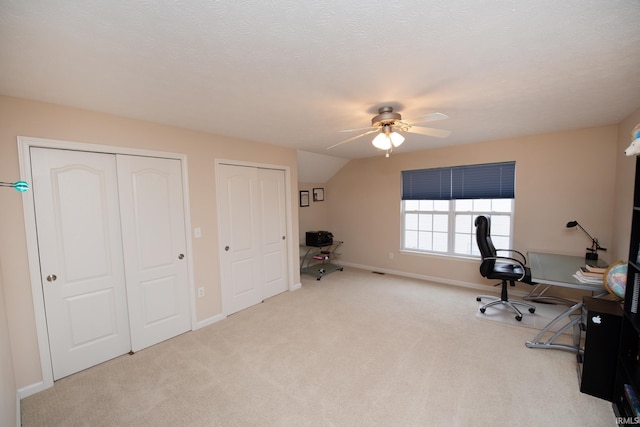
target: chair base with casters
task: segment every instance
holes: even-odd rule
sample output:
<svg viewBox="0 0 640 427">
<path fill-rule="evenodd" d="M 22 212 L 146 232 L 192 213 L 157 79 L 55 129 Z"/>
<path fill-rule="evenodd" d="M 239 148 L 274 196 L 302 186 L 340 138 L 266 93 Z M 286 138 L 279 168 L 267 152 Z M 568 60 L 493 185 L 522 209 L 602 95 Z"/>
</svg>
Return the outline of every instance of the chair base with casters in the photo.
<svg viewBox="0 0 640 427">
<path fill-rule="evenodd" d="M 492 300 L 479 308 L 480 312 L 484 314 L 487 308 L 498 305 L 504 305 L 506 306 L 516 313 L 515 320 L 521 321 L 523 317 L 522 312 L 515 306 L 518 305 L 528 308 L 529 313 L 535 313 L 536 307 L 532 304 L 525 302 L 509 300 L 507 290 L 507 280 L 502 280 L 501 285 L 502 285 L 501 296 L 500 298 L 496 298 L 495 296 L 481 295 L 475 299 L 480 302 L 484 299 L 490 299 Z M 513 281 L 510 281 L 511 286 L 514 286 Z"/>
</svg>

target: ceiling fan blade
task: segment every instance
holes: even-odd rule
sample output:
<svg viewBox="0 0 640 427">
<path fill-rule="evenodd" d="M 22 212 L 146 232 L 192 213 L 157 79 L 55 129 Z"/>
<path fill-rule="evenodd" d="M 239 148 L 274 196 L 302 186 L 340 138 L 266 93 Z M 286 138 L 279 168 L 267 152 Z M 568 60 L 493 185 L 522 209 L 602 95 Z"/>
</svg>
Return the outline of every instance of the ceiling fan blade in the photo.
<svg viewBox="0 0 640 427">
<path fill-rule="evenodd" d="M 380 128 L 376 126 L 377 127 L 368 126 L 370 127 L 352 129 L 342 130 L 338 131 L 341 132 L 350 132 L 355 131 L 372 130 L 376 130 Z"/>
<path fill-rule="evenodd" d="M 451 133 L 451 131 L 439 129 L 424 127 L 412 126 L 406 131 L 413 133 L 442 138 L 449 136 Z"/>
<path fill-rule="evenodd" d="M 354 140 L 372 133 L 380 131 L 379 130 L 379 128 L 376 128 L 351 138 L 345 140 L 331 146 L 326 149 L 331 149 L 346 143 Z"/>
<path fill-rule="evenodd" d="M 430 122 L 440 120 L 447 119 L 448 117 L 447 115 L 440 113 L 432 113 L 427 115 L 403 121 L 404 122 L 410 125 L 414 125 L 417 124 Z"/>
</svg>

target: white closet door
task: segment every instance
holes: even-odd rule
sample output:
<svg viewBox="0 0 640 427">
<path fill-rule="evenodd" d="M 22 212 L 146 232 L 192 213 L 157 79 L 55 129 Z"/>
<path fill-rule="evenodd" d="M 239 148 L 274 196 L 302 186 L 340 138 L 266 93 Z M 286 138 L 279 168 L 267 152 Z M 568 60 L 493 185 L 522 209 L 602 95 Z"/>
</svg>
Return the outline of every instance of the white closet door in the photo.
<svg viewBox="0 0 640 427">
<path fill-rule="evenodd" d="M 219 164 L 217 174 L 218 183 L 219 223 L 219 240 L 221 247 L 221 272 L 224 312 L 228 315 L 262 302 L 261 269 L 260 224 L 258 220 L 259 211 L 258 206 L 260 199 L 258 194 L 257 175 L 257 168 L 243 167 Z"/>
<path fill-rule="evenodd" d="M 258 175 L 260 194 L 260 211 L 261 231 L 263 299 L 271 297 L 287 290 L 288 284 L 287 268 L 286 217 L 285 174 L 283 170 L 265 169 L 258 169 Z"/>
<path fill-rule="evenodd" d="M 122 249 L 115 155 L 37 148 L 31 148 L 31 155 L 33 192 L 44 299 L 54 379 L 58 379 L 126 353 L 130 350 L 130 342 Z"/>
<path fill-rule="evenodd" d="M 123 241 L 132 349 L 136 351 L 183 333 L 191 329 L 186 244 L 181 165 L 179 160 L 136 156 L 118 155 L 117 159 Z"/>
</svg>

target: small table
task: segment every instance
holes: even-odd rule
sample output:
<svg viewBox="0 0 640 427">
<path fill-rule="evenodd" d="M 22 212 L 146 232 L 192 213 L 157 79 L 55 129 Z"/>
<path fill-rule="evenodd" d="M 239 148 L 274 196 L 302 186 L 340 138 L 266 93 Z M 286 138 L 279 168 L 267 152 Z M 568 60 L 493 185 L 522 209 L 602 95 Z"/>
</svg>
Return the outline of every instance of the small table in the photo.
<svg viewBox="0 0 640 427">
<path fill-rule="evenodd" d="M 300 268 L 300 273 L 312 275 L 319 281 L 324 276 L 336 271 L 342 271 L 343 267 L 335 264 L 330 261 L 337 256 L 336 249 L 344 242 L 335 240 L 330 245 L 316 246 L 301 246 L 306 249 L 305 255 L 302 258 Z"/>
<path fill-rule="evenodd" d="M 587 263 L 584 257 L 576 256 L 532 252 L 528 254 L 533 282 L 550 285 L 582 290 L 592 292 L 596 299 L 608 294 L 603 284 L 596 284 L 582 283 L 573 276 L 577 271 Z M 527 341 L 526 346 L 530 348 L 549 348 L 558 349 L 581 353 L 580 342 L 579 344 L 580 335 L 578 327 L 581 320 L 582 301 L 573 304 L 546 325 L 536 336 L 532 341 Z M 557 343 L 556 339 L 573 326 L 573 345 Z M 543 341 L 543 337 L 557 324 L 563 325 L 547 339 Z M 606 267 L 607 263 L 600 260 L 594 261 L 590 259 L 589 264 L 595 263 L 599 267 Z"/>
</svg>

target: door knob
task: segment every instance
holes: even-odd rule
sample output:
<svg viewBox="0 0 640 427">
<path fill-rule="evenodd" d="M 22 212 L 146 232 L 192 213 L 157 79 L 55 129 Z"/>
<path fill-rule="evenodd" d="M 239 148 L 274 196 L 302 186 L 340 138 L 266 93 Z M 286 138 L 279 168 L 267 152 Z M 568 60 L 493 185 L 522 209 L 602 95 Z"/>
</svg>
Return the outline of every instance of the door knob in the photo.
<svg viewBox="0 0 640 427">
<path fill-rule="evenodd" d="M 286 236 L 282 236 L 282 240 L 285 240 L 286 238 Z"/>
<path fill-rule="evenodd" d="M 55 274 L 51 274 L 46 277 L 46 278 L 47 281 L 51 282 L 56 281 L 57 277 Z"/>
<path fill-rule="evenodd" d="M 182 253 L 178 255 L 178 259 L 180 259 L 180 260 L 184 258 L 184 253 L 183 255 Z"/>
<path fill-rule="evenodd" d="M 225 251 L 229 251 L 230 247 L 229 246 L 225 246 L 224 250 L 225 248 Z"/>
</svg>

